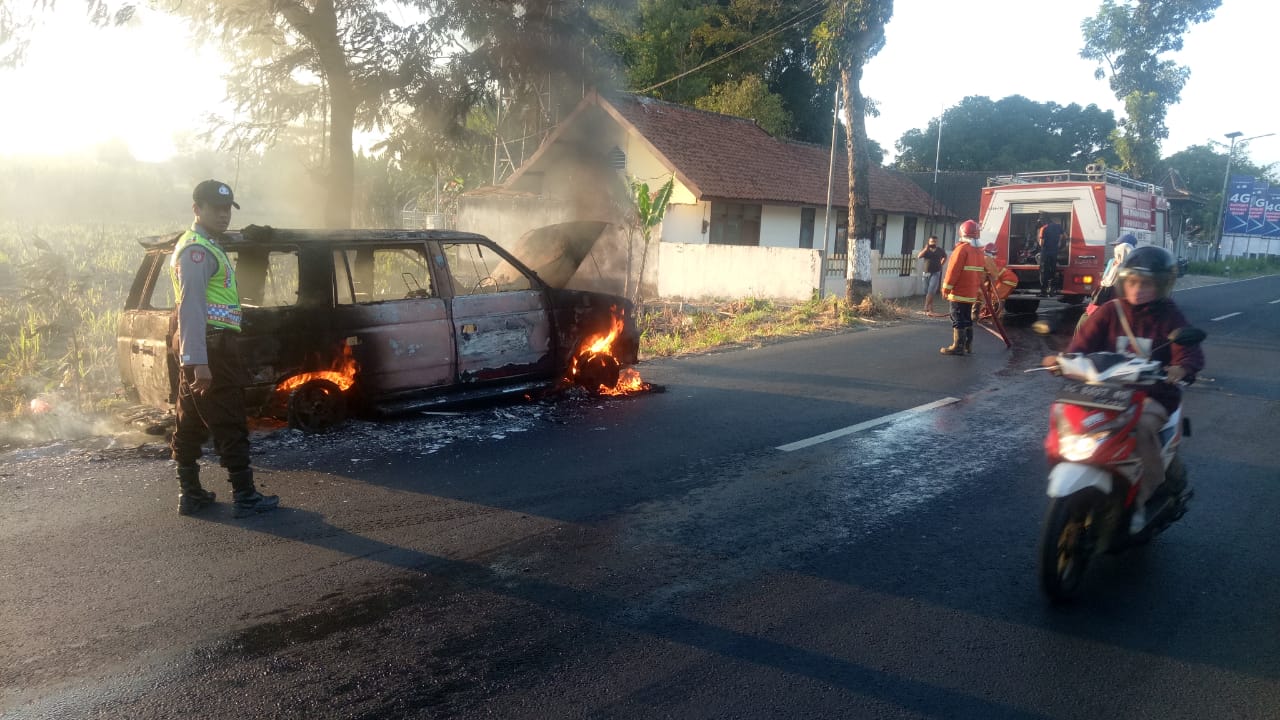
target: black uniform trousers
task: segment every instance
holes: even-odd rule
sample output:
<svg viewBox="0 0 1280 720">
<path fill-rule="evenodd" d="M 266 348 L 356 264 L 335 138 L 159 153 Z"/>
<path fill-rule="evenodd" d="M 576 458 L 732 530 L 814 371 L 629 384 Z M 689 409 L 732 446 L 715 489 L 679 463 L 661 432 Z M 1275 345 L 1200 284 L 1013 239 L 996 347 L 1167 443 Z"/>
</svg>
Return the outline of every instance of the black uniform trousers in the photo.
<svg viewBox="0 0 1280 720">
<path fill-rule="evenodd" d="M 208 365 L 212 375 L 211 387 L 203 394 L 195 394 L 190 387 L 194 377 L 194 367 L 181 367 L 176 406 L 177 426 L 171 440 L 172 457 L 180 465 L 193 465 L 202 455 L 202 446 L 211 434 L 222 466 L 235 473 L 250 466 L 250 447 L 243 388 L 246 378 L 237 345 L 238 332 L 210 328 L 207 334 Z"/>
</svg>

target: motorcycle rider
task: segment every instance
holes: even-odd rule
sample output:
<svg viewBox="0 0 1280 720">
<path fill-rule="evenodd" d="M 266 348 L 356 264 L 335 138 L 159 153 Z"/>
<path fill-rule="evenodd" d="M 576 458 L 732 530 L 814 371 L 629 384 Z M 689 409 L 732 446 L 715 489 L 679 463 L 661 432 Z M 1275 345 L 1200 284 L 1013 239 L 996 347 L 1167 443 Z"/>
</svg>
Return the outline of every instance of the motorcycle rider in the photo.
<svg viewBox="0 0 1280 720">
<path fill-rule="evenodd" d="M 948 262 L 942 286 L 943 295 L 950 303 L 953 332 L 953 341 L 951 346 L 940 348 L 940 353 L 948 355 L 963 355 L 972 352 L 973 324 L 973 307 L 981 299 L 981 285 L 985 271 L 985 256 L 981 249 L 980 226 L 971 219 L 962 223 L 959 228 L 960 241 L 955 246 Z"/>
<path fill-rule="evenodd" d="M 1167 380 L 1149 387 L 1135 435 L 1136 451 L 1141 463 L 1136 504 L 1130 527 L 1132 533 L 1140 532 L 1146 525 L 1145 505 L 1164 478 L 1159 431 L 1180 404 L 1181 392 L 1178 381 L 1192 382 L 1204 365 L 1204 354 L 1198 345 L 1187 347 L 1168 343 L 1169 333 L 1190 325 L 1170 296 L 1176 279 L 1176 263 L 1169 251 L 1155 246 L 1146 246 L 1129 252 L 1118 274 L 1120 293 L 1116 299 L 1099 307 L 1078 329 L 1065 351 L 1069 353 L 1112 352 L 1129 352 L 1161 361 Z M 1044 366 L 1057 366 L 1056 356 L 1046 356 Z"/>
</svg>

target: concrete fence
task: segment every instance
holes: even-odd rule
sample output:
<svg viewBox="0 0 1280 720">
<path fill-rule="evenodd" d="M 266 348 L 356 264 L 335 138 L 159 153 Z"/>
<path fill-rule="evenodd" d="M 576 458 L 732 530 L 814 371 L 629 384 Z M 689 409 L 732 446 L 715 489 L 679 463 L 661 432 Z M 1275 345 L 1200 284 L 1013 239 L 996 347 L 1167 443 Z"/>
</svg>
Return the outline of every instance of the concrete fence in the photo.
<svg viewBox="0 0 1280 720">
<path fill-rule="evenodd" d="M 808 249 L 661 242 L 659 246 L 658 293 L 660 297 L 670 299 L 700 300 L 754 297 L 801 302 L 809 300 L 822 283 L 821 251 Z"/>
</svg>

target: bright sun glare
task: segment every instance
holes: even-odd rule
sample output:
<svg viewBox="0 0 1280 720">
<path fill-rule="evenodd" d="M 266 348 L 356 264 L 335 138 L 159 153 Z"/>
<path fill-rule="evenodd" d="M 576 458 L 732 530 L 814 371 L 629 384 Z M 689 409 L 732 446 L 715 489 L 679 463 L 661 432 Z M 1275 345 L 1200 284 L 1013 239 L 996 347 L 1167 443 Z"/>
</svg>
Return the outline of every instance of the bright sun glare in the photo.
<svg viewBox="0 0 1280 720">
<path fill-rule="evenodd" d="M 82 3 L 64 2 L 42 16 L 42 23 L 33 35 L 25 63 L 14 70 L 0 70 L 0 98 L 40 98 L 37 102 L 10 104 L 0 114 L 0 154 L 27 155 L 56 155 L 86 151 L 113 139 L 123 141 L 138 160 L 162 161 L 175 154 L 174 127 L 204 127 L 204 115 L 225 93 L 221 78 L 223 62 L 212 49 L 194 47 L 184 26 L 177 19 L 141 8 L 131 27 L 89 28 Z M 185 121 L 174 122 L 185 113 L 192 116 Z"/>
</svg>

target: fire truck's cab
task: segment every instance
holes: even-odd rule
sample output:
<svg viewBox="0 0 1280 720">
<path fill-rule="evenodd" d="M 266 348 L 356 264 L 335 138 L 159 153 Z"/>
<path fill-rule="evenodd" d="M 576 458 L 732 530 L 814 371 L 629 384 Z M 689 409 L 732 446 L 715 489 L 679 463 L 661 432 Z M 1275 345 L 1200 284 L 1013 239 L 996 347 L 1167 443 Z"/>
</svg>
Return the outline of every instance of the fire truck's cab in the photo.
<svg viewBox="0 0 1280 720">
<path fill-rule="evenodd" d="M 1065 171 L 1020 173 L 989 178 L 982 194 L 980 209 L 981 238 L 984 244 L 995 242 L 997 261 L 1015 270 L 1019 284 L 1005 305 L 1010 312 L 1034 312 L 1041 298 L 1040 293 L 1038 230 L 1047 222 L 1055 219 L 1065 231 L 1059 250 L 1057 276 L 1051 297 L 1070 304 L 1079 304 L 1096 290 L 1115 243 L 1124 233 L 1134 233 L 1139 245 L 1162 244 L 1169 205 L 1162 188 L 1095 165 L 1089 165 L 1084 174 Z"/>
</svg>

